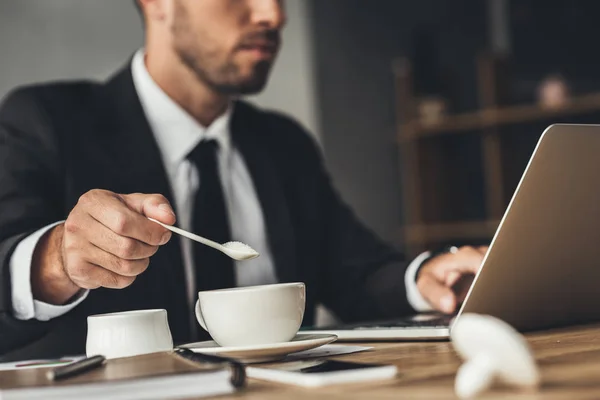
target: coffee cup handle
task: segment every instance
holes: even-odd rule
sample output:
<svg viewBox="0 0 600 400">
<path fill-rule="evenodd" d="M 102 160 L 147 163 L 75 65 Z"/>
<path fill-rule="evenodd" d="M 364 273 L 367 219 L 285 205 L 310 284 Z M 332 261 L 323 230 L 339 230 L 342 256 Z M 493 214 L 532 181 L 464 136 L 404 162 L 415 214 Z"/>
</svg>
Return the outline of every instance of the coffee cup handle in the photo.
<svg viewBox="0 0 600 400">
<path fill-rule="evenodd" d="M 207 327 L 201 312 L 200 304 L 199 300 L 197 300 L 195 306 L 195 313 L 198 321 L 201 326 L 204 330 L 208 331 Z"/>
</svg>

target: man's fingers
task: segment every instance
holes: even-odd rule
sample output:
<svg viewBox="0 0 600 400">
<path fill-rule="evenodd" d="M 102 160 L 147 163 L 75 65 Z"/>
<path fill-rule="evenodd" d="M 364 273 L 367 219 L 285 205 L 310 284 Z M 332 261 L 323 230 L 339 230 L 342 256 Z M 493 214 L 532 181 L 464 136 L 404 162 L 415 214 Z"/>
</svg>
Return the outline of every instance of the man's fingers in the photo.
<svg viewBox="0 0 600 400">
<path fill-rule="evenodd" d="M 80 215 L 80 224 L 86 226 L 88 229 L 81 229 L 80 234 L 90 243 L 104 251 L 120 258 L 128 260 L 136 260 L 148 258 L 155 254 L 159 246 L 152 246 L 135 239 L 130 238 L 118 235 L 97 221 L 89 215 Z"/>
<path fill-rule="evenodd" d="M 144 272 L 147 268 L 149 264 L 149 258 L 135 259 L 130 260 L 121 258 L 107 252 L 97 247 L 90 245 L 88 249 L 85 250 L 85 260 L 90 263 L 98 266 L 122 276 L 130 277 L 134 277 Z"/>
<path fill-rule="evenodd" d="M 460 276 L 460 278 L 451 286 L 452 290 L 455 294 L 457 300 L 457 304 L 461 304 L 465 299 L 472 284 L 474 280 L 475 275 L 471 274 L 465 274 Z"/>
<path fill-rule="evenodd" d="M 445 286 L 450 287 L 451 287 L 460 279 L 462 275 L 459 271 L 452 270 L 448 272 L 444 281 Z"/>
<path fill-rule="evenodd" d="M 444 261 L 445 269 L 456 271 L 463 273 L 477 273 L 481 265 L 485 253 L 483 253 L 472 247 L 467 246 L 460 248 L 457 253 L 447 254 Z"/>
<path fill-rule="evenodd" d="M 464 301 L 474 277 L 480 268 L 488 248 L 486 246 L 476 247 L 465 246 L 452 253 L 443 254 L 430 260 L 424 265 L 419 273 L 417 284 L 420 292 L 436 309 L 446 313 L 451 313 L 455 311 L 457 306 Z"/>
<path fill-rule="evenodd" d="M 145 205 L 141 198 L 147 195 L 120 195 L 106 191 L 94 190 L 83 195 L 80 199 L 82 209 L 103 225 L 119 236 L 135 239 L 152 246 L 164 245 L 171 238 L 171 232 L 159 225 L 149 220 L 138 211 L 153 207 Z M 149 198 L 154 198 L 155 202 L 158 199 L 153 196 L 146 196 Z M 134 205 L 138 210 L 129 207 Z"/>
<path fill-rule="evenodd" d="M 156 194 L 149 195 L 145 194 L 133 193 L 135 194 L 122 195 L 121 197 L 130 208 L 138 213 L 150 218 L 152 218 L 169 225 L 175 224 L 176 220 L 175 214 L 169 202 L 164 196 Z"/>
<path fill-rule="evenodd" d="M 69 276 L 72 281 L 80 287 L 84 289 L 95 289 L 101 287 L 116 289 L 122 289 L 127 287 L 133 283 L 136 277 L 123 276 L 110 271 L 101 267 L 88 262 L 84 262 L 71 270 Z"/>
<path fill-rule="evenodd" d="M 442 312 L 449 314 L 454 313 L 456 306 L 456 299 L 453 292 L 441 282 L 436 279 L 432 274 L 424 274 L 419 277 L 417 284 L 420 292 L 429 303 L 436 309 Z"/>
</svg>

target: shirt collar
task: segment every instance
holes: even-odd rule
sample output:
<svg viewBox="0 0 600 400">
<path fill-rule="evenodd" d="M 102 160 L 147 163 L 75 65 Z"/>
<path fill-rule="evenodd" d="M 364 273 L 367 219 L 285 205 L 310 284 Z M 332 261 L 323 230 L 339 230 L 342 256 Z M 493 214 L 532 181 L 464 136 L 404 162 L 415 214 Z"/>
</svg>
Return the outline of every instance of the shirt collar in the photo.
<svg viewBox="0 0 600 400">
<path fill-rule="evenodd" d="M 201 140 L 214 139 L 219 143 L 221 154 L 227 156 L 231 148 L 231 139 L 229 127 L 233 105 L 231 104 L 224 113 L 215 120 L 209 127 L 205 127 L 200 124 L 189 114 L 166 94 L 151 77 L 145 65 L 145 51 L 140 48 L 133 57 L 131 68 L 135 88 L 150 126 L 157 141 L 164 160 L 172 166 L 180 164 Z"/>
</svg>

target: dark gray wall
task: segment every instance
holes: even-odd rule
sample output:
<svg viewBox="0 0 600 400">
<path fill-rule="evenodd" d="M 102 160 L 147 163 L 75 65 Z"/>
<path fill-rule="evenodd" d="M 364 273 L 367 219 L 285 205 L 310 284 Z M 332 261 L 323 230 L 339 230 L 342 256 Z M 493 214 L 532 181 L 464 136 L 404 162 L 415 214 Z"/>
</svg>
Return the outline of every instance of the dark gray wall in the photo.
<svg viewBox="0 0 600 400">
<path fill-rule="evenodd" d="M 361 219 L 386 239 L 395 240 L 401 222 L 401 184 L 398 163 L 398 148 L 395 144 L 395 124 L 393 78 L 391 70 L 393 58 L 410 53 L 411 31 L 419 24 L 431 24 L 439 30 L 442 48 L 441 57 L 444 63 L 457 70 L 457 83 L 462 89 L 458 104 L 459 108 L 474 107 L 473 53 L 485 40 L 485 15 L 483 2 L 476 0 L 449 1 L 439 0 L 406 1 L 388 0 L 368 1 L 360 0 L 311 0 L 315 43 L 321 136 L 329 168 L 342 195 L 353 207 Z"/>
<path fill-rule="evenodd" d="M 18 1 L 0 0 L 0 51 L 2 58 L 0 65 L 0 97 L 17 85 L 49 80 L 82 78 L 103 79 L 125 63 L 127 59 L 142 43 L 143 34 L 140 20 L 130 0 L 22 0 Z"/>
</svg>

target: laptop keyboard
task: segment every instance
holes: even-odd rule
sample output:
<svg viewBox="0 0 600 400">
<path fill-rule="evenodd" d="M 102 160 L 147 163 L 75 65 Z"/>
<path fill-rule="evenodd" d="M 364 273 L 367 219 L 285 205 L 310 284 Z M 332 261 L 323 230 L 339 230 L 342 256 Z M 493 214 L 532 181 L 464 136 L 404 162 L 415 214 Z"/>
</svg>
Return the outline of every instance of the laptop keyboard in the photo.
<svg viewBox="0 0 600 400">
<path fill-rule="evenodd" d="M 349 329 L 353 330 L 368 329 L 380 329 L 423 328 L 448 328 L 454 316 L 450 315 L 423 314 L 406 318 L 384 321 L 359 324 L 345 325 L 341 327 L 337 327 L 336 329 Z"/>
</svg>

